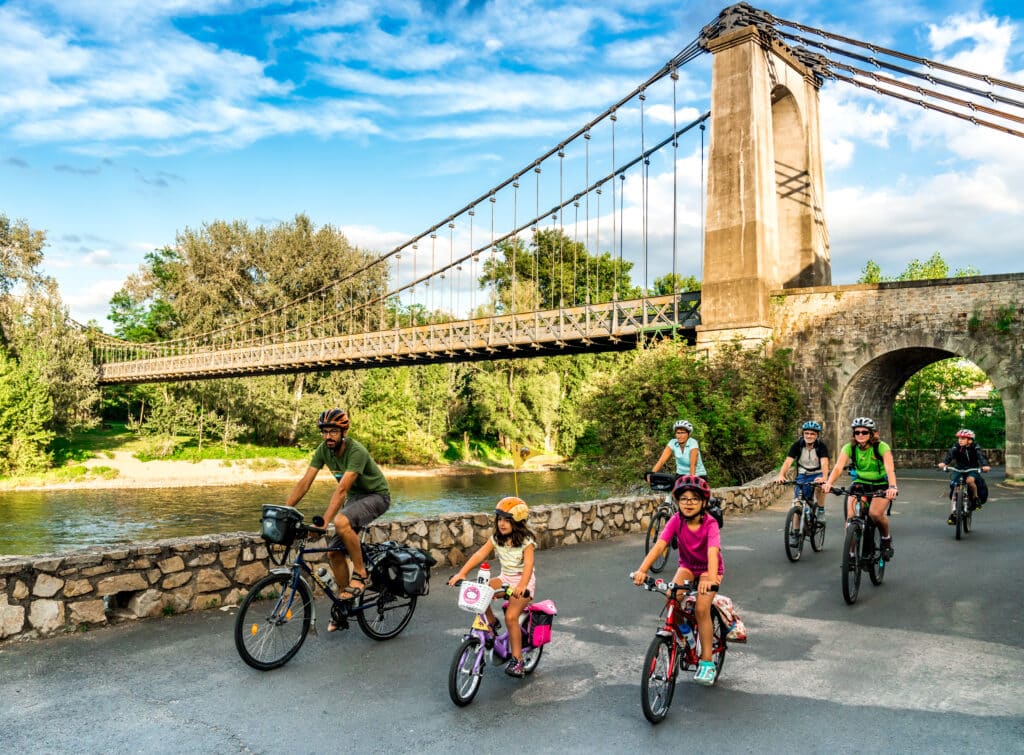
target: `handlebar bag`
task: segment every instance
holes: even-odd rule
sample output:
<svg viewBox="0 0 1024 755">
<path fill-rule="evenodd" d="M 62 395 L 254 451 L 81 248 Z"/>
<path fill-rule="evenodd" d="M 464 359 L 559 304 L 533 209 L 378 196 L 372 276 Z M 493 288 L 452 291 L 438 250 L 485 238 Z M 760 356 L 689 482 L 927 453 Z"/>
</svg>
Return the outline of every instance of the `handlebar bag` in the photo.
<svg viewBox="0 0 1024 755">
<path fill-rule="evenodd" d="M 297 527 L 303 520 L 303 514 L 294 507 L 270 504 L 264 504 L 262 508 L 261 527 L 261 537 L 267 542 L 281 545 L 290 546 L 294 541 Z"/>
</svg>

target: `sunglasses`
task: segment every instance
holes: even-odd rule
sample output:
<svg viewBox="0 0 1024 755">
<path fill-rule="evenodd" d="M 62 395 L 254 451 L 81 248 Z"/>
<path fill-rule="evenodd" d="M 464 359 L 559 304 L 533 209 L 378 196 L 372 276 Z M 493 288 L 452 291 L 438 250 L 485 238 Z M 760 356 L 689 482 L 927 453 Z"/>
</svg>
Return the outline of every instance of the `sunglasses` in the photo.
<svg viewBox="0 0 1024 755">
<path fill-rule="evenodd" d="M 853 433 L 854 436 L 870 436 L 871 432 L 867 430 L 855 430 Z"/>
</svg>

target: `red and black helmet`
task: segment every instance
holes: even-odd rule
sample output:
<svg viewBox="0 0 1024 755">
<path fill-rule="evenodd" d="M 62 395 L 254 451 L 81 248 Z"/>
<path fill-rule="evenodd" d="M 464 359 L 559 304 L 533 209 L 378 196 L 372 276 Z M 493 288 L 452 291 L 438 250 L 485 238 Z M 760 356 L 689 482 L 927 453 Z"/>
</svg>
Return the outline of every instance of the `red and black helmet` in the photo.
<svg viewBox="0 0 1024 755">
<path fill-rule="evenodd" d="M 328 428 L 339 428 L 343 433 L 348 431 L 349 427 L 349 416 L 345 410 L 338 408 L 331 408 L 321 413 L 317 423 L 318 428 L 322 430 Z"/>
<path fill-rule="evenodd" d="M 682 475 L 675 482 L 672 491 L 672 495 L 674 499 L 678 499 L 682 492 L 687 490 L 694 491 L 706 501 L 710 500 L 711 490 L 708 484 L 703 478 L 692 475 Z"/>
</svg>

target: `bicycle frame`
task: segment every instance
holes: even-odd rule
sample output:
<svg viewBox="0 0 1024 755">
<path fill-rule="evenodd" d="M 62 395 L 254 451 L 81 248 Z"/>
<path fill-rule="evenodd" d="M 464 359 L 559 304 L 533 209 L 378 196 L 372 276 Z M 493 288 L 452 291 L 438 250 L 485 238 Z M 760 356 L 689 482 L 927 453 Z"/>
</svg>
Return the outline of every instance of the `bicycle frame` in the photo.
<svg viewBox="0 0 1024 755">
<path fill-rule="evenodd" d="M 673 674 L 679 669 L 680 649 L 682 648 L 681 660 L 683 669 L 696 668 L 699 659 L 697 649 L 698 626 L 695 611 L 695 601 L 698 593 L 695 585 L 691 582 L 685 582 L 679 585 L 661 582 L 663 590 L 656 581 L 650 589 L 666 594 L 665 618 L 662 628 L 656 631 L 656 635 L 672 637 L 675 639 L 671 656 L 671 666 Z M 722 650 L 712 645 L 712 655 Z M 718 585 L 711 585 L 712 592 L 718 592 Z M 683 633 L 683 627 L 689 627 L 690 633 Z"/>
</svg>

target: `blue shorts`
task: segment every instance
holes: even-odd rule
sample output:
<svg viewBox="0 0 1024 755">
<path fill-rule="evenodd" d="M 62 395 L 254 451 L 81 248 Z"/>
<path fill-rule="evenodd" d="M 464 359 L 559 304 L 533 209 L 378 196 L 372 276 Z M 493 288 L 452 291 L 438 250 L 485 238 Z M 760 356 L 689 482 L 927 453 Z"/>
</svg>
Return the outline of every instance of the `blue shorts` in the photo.
<svg viewBox="0 0 1024 755">
<path fill-rule="evenodd" d="M 814 486 L 810 483 L 822 476 L 820 472 L 798 473 L 795 479 L 794 494 L 794 499 L 801 499 L 805 497 L 810 500 L 814 500 Z"/>
</svg>

